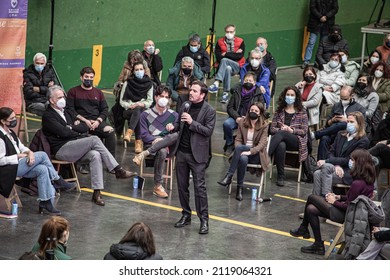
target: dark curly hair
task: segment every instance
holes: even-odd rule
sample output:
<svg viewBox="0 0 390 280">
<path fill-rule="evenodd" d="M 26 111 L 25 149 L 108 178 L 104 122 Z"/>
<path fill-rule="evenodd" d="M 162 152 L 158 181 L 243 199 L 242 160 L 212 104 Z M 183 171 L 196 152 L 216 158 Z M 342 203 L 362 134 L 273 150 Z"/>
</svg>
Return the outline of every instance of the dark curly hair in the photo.
<svg viewBox="0 0 390 280">
<path fill-rule="evenodd" d="M 278 106 L 276 111 L 279 113 L 287 106 L 285 99 L 287 91 L 292 90 L 295 92 L 295 96 L 296 96 L 294 104 L 295 109 L 298 111 L 302 111 L 303 109 L 301 94 L 297 87 L 293 86 L 287 86 L 281 93 L 278 100 Z"/>
</svg>

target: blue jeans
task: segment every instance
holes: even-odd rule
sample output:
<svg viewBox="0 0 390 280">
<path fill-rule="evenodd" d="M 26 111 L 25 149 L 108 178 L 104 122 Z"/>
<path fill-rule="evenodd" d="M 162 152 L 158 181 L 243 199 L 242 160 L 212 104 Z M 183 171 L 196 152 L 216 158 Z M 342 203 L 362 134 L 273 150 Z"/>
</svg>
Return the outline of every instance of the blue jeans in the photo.
<svg viewBox="0 0 390 280">
<path fill-rule="evenodd" d="M 242 152 L 251 150 L 249 149 L 251 148 L 245 145 L 239 145 L 235 147 L 235 148 L 230 166 L 228 170 L 228 173 L 233 174 L 237 169 L 237 185 L 239 186 L 243 186 L 244 179 L 247 165 L 248 163 L 255 164 L 259 164 L 260 162 L 260 158 L 258 153 L 256 154 L 247 156 L 241 155 Z"/>
<path fill-rule="evenodd" d="M 233 144 L 233 132 L 238 126 L 236 122 L 233 118 L 229 117 L 223 124 L 224 138 L 226 141 L 226 146 L 228 146 Z"/>
<path fill-rule="evenodd" d="M 335 123 L 330 126 L 323 129 L 319 130 L 314 133 L 316 139 L 320 139 L 320 142 L 318 147 L 317 160 L 322 160 L 326 159 L 330 148 L 330 146 L 333 142 L 338 132 L 346 129 L 347 123 L 345 122 L 337 122 L 339 123 Z"/>
<path fill-rule="evenodd" d="M 231 75 L 239 73 L 240 67 L 238 63 L 237 62 L 227 58 L 223 58 L 220 63 L 218 69 L 218 71 L 215 77 L 215 80 L 220 80 L 223 84 L 223 88 L 224 92 L 230 92 Z"/>
<path fill-rule="evenodd" d="M 309 63 L 311 60 L 313 51 L 318 35 L 317 33 L 310 33 L 309 39 L 308 42 L 305 53 L 304 58 L 304 62 L 305 62 Z"/>
<path fill-rule="evenodd" d="M 27 163 L 27 158 L 23 158 L 19 161 L 17 173 L 17 177 L 33 178 L 37 177 L 38 191 L 38 200 L 45 201 L 54 198 L 55 194 L 55 190 L 53 186 L 51 181 L 59 179 L 58 173 L 54 168 L 46 153 L 39 151 L 34 153 L 35 161 L 33 165 L 29 166 Z"/>
</svg>

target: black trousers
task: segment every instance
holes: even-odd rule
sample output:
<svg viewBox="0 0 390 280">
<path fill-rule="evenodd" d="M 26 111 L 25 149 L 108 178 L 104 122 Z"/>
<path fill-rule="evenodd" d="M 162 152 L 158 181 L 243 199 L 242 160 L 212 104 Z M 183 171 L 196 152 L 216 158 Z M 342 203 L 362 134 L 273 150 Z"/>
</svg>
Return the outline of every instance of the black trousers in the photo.
<svg viewBox="0 0 390 280">
<path fill-rule="evenodd" d="M 133 109 L 128 109 L 123 112 L 123 118 L 127 120 L 128 120 L 128 128 L 134 131 L 136 140 L 140 140 L 140 124 L 139 126 L 140 117 L 141 113 L 145 110 L 143 109 L 145 108 L 137 107 Z"/>
<path fill-rule="evenodd" d="M 180 203 L 182 208 L 182 214 L 187 216 L 191 216 L 191 210 L 189 201 L 190 199 L 189 185 L 189 181 L 190 171 L 192 172 L 193 178 L 195 201 L 195 205 L 197 213 L 199 219 L 208 221 L 209 217 L 208 212 L 208 202 L 206 185 L 205 180 L 205 175 L 206 163 L 197 163 L 191 153 L 183 153 L 182 151 L 178 150 L 176 154 L 176 174 L 179 196 Z"/>
</svg>

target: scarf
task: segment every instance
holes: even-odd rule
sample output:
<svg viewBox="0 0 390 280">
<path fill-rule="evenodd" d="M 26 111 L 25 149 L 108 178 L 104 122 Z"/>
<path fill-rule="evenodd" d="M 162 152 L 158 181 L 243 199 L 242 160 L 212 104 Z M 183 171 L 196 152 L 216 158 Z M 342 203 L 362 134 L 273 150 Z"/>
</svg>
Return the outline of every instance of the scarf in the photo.
<svg viewBox="0 0 390 280">
<path fill-rule="evenodd" d="M 132 77 L 127 80 L 127 86 L 125 90 L 125 92 L 123 96 L 123 100 L 129 100 L 133 102 L 137 102 L 143 99 L 147 99 L 147 94 L 153 84 L 149 77 L 145 75 L 142 79 L 140 79 Z"/>
</svg>

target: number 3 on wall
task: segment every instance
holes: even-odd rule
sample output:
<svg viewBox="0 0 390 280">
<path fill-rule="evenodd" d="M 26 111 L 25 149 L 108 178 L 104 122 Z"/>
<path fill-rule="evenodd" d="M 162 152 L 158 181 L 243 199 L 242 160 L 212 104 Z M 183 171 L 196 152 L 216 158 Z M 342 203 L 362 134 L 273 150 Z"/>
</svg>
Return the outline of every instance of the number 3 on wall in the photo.
<svg viewBox="0 0 390 280">
<path fill-rule="evenodd" d="M 93 86 L 97 87 L 101 79 L 102 67 L 102 57 L 103 45 L 93 45 L 92 60 L 92 68 L 94 69 L 95 73 L 94 81 L 93 82 Z"/>
</svg>

